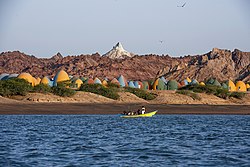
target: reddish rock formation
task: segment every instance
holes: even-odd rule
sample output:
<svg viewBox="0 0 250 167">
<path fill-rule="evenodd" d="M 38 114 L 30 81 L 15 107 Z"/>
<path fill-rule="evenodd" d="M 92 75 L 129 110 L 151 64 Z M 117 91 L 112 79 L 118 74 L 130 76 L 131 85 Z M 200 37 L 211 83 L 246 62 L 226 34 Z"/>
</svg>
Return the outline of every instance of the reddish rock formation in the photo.
<svg viewBox="0 0 250 167">
<path fill-rule="evenodd" d="M 185 61 L 182 61 L 181 64 L 176 67 L 168 69 L 163 69 L 158 72 L 157 76 L 164 76 L 169 79 L 177 79 L 178 81 L 182 80 L 187 77 L 198 80 L 199 81 L 203 81 L 209 78 L 214 77 L 221 81 L 228 80 L 226 79 L 249 81 L 250 79 L 250 52 L 243 52 L 236 49 L 232 52 L 229 50 L 225 50 L 214 48 L 212 51 L 206 54 L 202 55 L 195 56 L 186 58 L 188 59 L 188 64 L 185 64 Z M 169 68 L 168 64 L 165 68 Z"/>
<path fill-rule="evenodd" d="M 16 73 L 27 72 L 36 77 L 50 76 L 53 77 L 59 69 L 63 69 L 71 75 L 78 76 L 96 77 L 103 78 L 107 77 L 110 79 L 117 77 L 122 73 L 128 80 L 146 80 L 161 76 L 166 76 L 167 79 L 175 79 L 180 81 L 187 77 L 201 81 L 202 81 L 210 77 L 215 77 L 221 81 L 227 79 L 249 81 L 250 79 L 250 52 L 243 52 L 236 49 L 232 52 L 228 50 L 214 49 L 205 55 L 189 56 L 175 58 L 167 56 L 151 55 L 135 56 L 130 58 L 120 59 L 111 59 L 106 56 L 102 56 L 98 53 L 88 55 L 68 56 L 64 57 L 59 53 L 49 59 L 43 58 L 37 58 L 17 51 L 11 52 L 5 52 L 0 54 L 0 73 Z"/>
</svg>

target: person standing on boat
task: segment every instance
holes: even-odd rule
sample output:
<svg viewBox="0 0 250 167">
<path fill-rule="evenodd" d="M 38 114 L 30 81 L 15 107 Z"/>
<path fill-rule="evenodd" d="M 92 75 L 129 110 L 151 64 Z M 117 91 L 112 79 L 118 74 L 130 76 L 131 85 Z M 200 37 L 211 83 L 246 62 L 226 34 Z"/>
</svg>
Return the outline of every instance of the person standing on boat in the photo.
<svg viewBox="0 0 250 167">
<path fill-rule="evenodd" d="M 144 114 L 145 114 L 146 110 L 144 106 L 142 106 L 141 113 Z"/>
</svg>

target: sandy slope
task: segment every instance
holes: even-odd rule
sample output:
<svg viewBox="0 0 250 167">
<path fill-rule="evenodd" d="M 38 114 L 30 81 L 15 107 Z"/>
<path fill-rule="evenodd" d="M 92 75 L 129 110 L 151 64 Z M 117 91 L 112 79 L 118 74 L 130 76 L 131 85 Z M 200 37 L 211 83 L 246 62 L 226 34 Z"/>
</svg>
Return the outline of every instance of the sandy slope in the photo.
<svg viewBox="0 0 250 167">
<path fill-rule="evenodd" d="M 65 103 L 95 103 L 99 104 L 112 103 L 122 104 L 131 103 L 157 104 L 197 104 L 220 105 L 233 105 L 237 104 L 244 105 L 250 105 L 250 94 L 246 94 L 246 96 L 243 100 L 232 98 L 227 100 L 217 97 L 213 95 L 209 95 L 201 93 L 197 95 L 201 98 L 200 100 L 194 99 L 192 97 L 180 94 L 175 93 L 175 91 L 150 91 L 158 95 L 156 99 L 147 101 L 138 97 L 133 94 L 126 92 L 119 92 L 120 98 L 117 100 L 113 100 L 102 96 L 87 92 L 77 92 L 74 96 L 70 97 L 62 97 L 51 94 L 31 93 L 25 96 L 21 96 L 11 97 L 14 99 L 5 98 L 0 96 L 0 103 L 30 103 L 34 102 Z"/>
<path fill-rule="evenodd" d="M 10 103 L 20 103 L 20 101 L 18 100 L 11 99 L 0 96 L 0 102 L 1 104 Z"/>
</svg>

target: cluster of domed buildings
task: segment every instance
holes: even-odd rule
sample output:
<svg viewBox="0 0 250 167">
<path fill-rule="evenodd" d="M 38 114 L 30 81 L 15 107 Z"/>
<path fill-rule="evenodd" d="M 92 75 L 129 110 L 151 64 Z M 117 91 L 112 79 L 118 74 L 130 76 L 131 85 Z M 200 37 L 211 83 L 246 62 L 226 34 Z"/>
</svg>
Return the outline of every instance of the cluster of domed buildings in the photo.
<svg viewBox="0 0 250 167">
<path fill-rule="evenodd" d="M 219 80 L 213 79 L 209 79 L 208 81 L 204 82 L 198 82 L 196 79 L 192 80 L 189 78 L 187 78 L 181 82 L 180 83 L 174 80 L 170 80 L 168 81 L 163 77 L 157 78 L 156 80 L 149 82 L 151 81 L 129 81 L 122 75 L 121 74 L 118 78 L 114 78 L 110 81 L 107 79 L 101 80 L 97 77 L 93 79 L 91 78 L 84 78 L 86 77 L 77 78 L 68 75 L 64 70 L 60 70 L 55 76 L 53 80 L 46 76 L 41 79 L 42 78 L 36 78 L 29 74 L 30 73 L 12 74 L 7 74 L 5 73 L 0 75 L 0 80 L 6 80 L 12 78 L 21 78 L 26 80 L 33 86 L 35 86 L 39 84 L 44 84 L 52 87 L 53 86 L 57 86 L 58 81 L 59 82 L 66 81 L 71 81 L 73 86 L 71 87 L 75 88 L 79 88 L 83 83 L 94 84 L 101 84 L 105 86 L 107 86 L 109 82 L 119 85 L 120 87 L 124 87 L 127 86 L 127 87 L 143 89 L 150 90 L 176 90 L 181 87 L 188 85 L 213 85 L 220 86 L 231 91 L 240 91 L 244 92 L 246 91 L 250 91 L 250 85 L 246 84 L 242 81 L 237 81 L 235 84 L 233 81 L 229 80 L 225 82 L 221 83 L 217 81 Z"/>
</svg>

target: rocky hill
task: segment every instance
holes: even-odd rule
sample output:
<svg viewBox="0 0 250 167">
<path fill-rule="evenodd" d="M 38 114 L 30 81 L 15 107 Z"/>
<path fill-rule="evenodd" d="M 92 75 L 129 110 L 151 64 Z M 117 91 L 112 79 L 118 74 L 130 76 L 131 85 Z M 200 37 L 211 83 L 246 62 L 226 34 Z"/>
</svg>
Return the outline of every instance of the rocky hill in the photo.
<svg viewBox="0 0 250 167">
<path fill-rule="evenodd" d="M 134 54 L 129 52 L 125 50 L 120 42 L 118 42 L 110 51 L 103 55 L 104 56 L 106 56 L 112 59 L 123 59 L 129 57 L 133 57 L 134 55 Z"/>
<path fill-rule="evenodd" d="M 236 49 L 232 52 L 229 50 L 224 50 L 215 48 L 207 54 L 188 57 L 183 58 L 188 59 L 188 63 L 185 61 L 180 61 L 180 64 L 173 67 L 167 65 L 157 73 L 157 76 L 164 76 L 169 79 L 176 79 L 180 81 L 184 78 L 188 77 L 202 81 L 208 78 L 214 77 L 221 81 L 229 79 L 233 80 L 237 80 L 250 81 L 250 52 L 243 52 Z"/>
<path fill-rule="evenodd" d="M 27 55 L 18 51 L 8 52 L 4 52 L 0 54 L 0 73 L 16 73 L 27 72 L 36 77 L 50 76 L 53 77 L 59 69 L 63 69 L 71 75 L 76 76 L 81 76 L 105 78 L 106 77 L 110 79 L 117 77 L 122 73 L 128 80 L 143 80 L 154 79 L 155 77 L 164 76 L 168 79 L 175 79 L 180 81 L 187 77 L 201 81 L 202 81 L 210 77 L 215 77 L 220 81 L 228 79 L 237 80 L 250 81 L 250 52 L 243 52 L 236 49 L 232 52 L 228 50 L 223 50 L 214 48 L 211 52 L 201 55 L 180 57 L 178 58 L 174 58 L 167 55 L 141 55 L 125 56 L 121 58 L 117 58 L 106 56 L 102 56 L 98 53 L 87 55 L 69 56 L 63 57 L 59 52 L 51 58 L 39 58 Z M 117 47 L 120 47 L 118 43 Z"/>
</svg>

